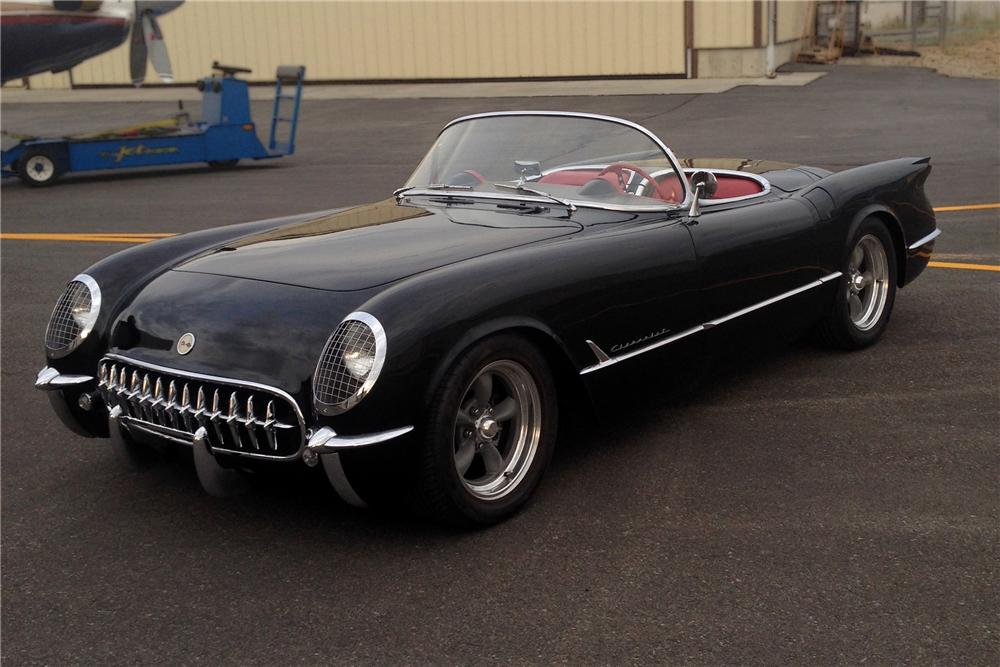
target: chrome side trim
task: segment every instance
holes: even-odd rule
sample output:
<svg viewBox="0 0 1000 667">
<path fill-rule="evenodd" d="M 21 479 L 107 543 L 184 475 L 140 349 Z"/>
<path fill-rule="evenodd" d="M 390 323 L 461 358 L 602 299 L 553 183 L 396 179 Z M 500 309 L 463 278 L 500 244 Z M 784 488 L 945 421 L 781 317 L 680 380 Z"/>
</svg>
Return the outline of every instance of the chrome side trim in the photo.
<svg viewBox="0 0 1000 667">
<path fill-rule="evenodd" d="M 698 325 L 691 328 L 650 344 L 624 354 L 609 358 L 605 361 L 599 358 L 599 363 L 583 369 L 579 374 L 584 375 L 607 367 L 660 347 L 664 346 L 704 330 L 704 325 Z"/>
<path fill-rule="evenodd" d="M 381 443 L 401 436 L 414 430 L 414 426 L 406 426 L 381 432 L 353 436 L 345 435 L 338 435 L 331 427 L 322 427 L 311 436 L 306 447 L 307 451 L 317 454 L 325 454 L 345 450 L 350 450 Z"/>
<path fill-rule="evenodd" d="M 922 246 L 933 240 L 940 235 L 941 231 L 939 228 L 937 228 L 929 234 L 913 243 L 908 246 L 908 250 L 914 250 L 918 249 Z"/>
<path fill-rule="evenodd" d="M 42 390 L 50 391 L 83 384 L 94 380 L 93 376 L 83 375 L 64 375 L 54 368 L 46 366 L 38 372 L 35 383 L 35 387 Z"/>
<path fill-rule="evenodd" d="M 790 297 L 822 285 L 830 280 L 840 277 L 842 272 L 836 272 L 817 280 L 758 303 L 739 310 L 725 316 L 706 322 L 703 326 L 708 329 L 750 313 Z"/>
<path fill-rule="evenodd" d="M 510 116 L 547 116 L 581 118 L 604 121 L 626 126 L 636 130 L 650 138 L 663 152 L 679 177 L 684 193 L 684 199 L 677 204 L 658 207 L 614 207 L 597 205 L 592 202 L 585 201 L 571 200 L 575 205 L 591 208 L 620 211 L 639 211 L 650 210 L 655 211 L 674 210 L 680 208 L 689 208 L 692 192 L 684 171 L 670 149 L 651 131 L 639 124 L 625 119 L 606 115 L 577 112 L 570 112 L 535 110 L 523 110 L 521 111 L 504 111 L 475 114 L 460 117 L 451 121 L 442 129 L 442 133 L 453 125 L 463 122 L 482 118 Z"/>
<path fill-rule="evenodd" d="M 580 371 L 579 375 L 585 375 L 664 346 L 699 332 L 705 331 L 719 325 L 814 288 L 841 277 L 843 272 L 838 271 L 826 275 L 807 284 L 726 315 L 695 326 L 686 330 L 624 354 L 609 358 L 597 344 L 588 339 L 587 343 L 595 353 L 599 363 L 587 367 Z"/>
<path fill-rule="evenodd" d="M 612 361 L 609 355 L 593 341 L 588 339 L 586 342 L 593 352 L 600 363 L 606 363 Z"/>
</svg>

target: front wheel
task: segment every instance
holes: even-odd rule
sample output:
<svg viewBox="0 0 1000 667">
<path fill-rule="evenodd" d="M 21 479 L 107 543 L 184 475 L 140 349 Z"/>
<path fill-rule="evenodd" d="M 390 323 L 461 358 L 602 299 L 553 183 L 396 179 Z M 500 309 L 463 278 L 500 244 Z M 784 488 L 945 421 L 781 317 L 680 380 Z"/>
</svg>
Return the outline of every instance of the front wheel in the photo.
<svg viewBox="0 0 1000 667">
<path fill-rule="evenodd" d="M 437 389 L 423 437 L 418 483 L 418 507 L 432 518 L 453 524 L 480 525 L 498 522 L 513 514 L 525 504 L 539 483 L 554 450 L 558 420 L 556 386 L 544 354 L 522 337 L 504 334 L 482 341 L 464 352 L 445 375 Z"/>
<path fill-rule="evenodd" d="M 50 185 L 58 178 L 61 172 L 58 162 L 54 155 L 47 151 L 40 149 L 30 149 L 17 161 L 16 172 L 21 181 L 32 187 L 42 187 Z"/>
<path fill-rule="evenodd" d="M 897 268 L 892 239 L 884 224 L 876 218 L 867 218 L 860 226 L 853 239 L 850 252 L 846 258 L 832 309 L 820 324 L 817 332 L 820 341 L 832 346 L 850 350 L 865 348 L 874 343 L 880 338 L 888 323 L 894 303 L 897 286 Z"/>
</svg>

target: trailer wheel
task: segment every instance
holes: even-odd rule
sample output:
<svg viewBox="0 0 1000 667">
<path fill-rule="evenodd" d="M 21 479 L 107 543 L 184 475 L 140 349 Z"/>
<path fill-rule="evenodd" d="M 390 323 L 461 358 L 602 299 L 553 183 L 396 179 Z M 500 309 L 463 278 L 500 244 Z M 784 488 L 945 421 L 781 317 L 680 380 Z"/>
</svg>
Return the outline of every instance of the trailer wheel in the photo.
<svg viewBox="0 0 1000 667">
<path fill-rule="evenodd" d="M 61 172 L 57 159 L 48 151 L 36 148 L 27 150 L 23 156 L 17 161 L 16 173 L 23 182 L 32 187 L 41 187 L 51 185 L 59 176 Z"/>
<path fill-rule="evenodd" d="M 229 159 L 231 160 L 211 161 L 207 162 L 211 168 L 217 170 L 224 170 L 231 169 L 235 167 L 239 161 L 238 159 Z"/>
</svg>

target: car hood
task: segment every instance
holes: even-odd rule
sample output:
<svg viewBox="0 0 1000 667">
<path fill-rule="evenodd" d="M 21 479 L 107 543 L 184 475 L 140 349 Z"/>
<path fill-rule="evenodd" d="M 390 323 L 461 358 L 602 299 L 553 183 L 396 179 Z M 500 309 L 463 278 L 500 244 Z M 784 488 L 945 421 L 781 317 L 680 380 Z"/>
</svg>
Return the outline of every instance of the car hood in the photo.
<svg viewBox="0 0 1000 667">
<path fill-rule="evenodd" d="M 457 262 L 519 246 L 571 234 L 583 228 L 575 222 L 538 213 L 529 215 L 498 211 L 496 207 L 459 206 L 421 207 L 389 199 L 243 237 L 195 257 L 177 266 L 173 270 L 266 281 L 332 291 L 355 291 L 390 283 L 415 274 Z"/>
</svg>

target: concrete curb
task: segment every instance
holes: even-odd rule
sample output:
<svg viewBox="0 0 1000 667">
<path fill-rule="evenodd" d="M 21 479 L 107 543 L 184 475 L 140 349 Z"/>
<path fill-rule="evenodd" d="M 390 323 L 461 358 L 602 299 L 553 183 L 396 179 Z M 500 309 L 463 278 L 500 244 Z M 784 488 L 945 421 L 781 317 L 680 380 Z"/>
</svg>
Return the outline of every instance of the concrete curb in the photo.
<svg viewBox="0 0 1000 667">
<path fill-rule="evenodd" d="M 354 84 L 305 86 L 302 97 L 307 100 L 459 98 L 480 98 L 696 94 L 722 93 L 739 86 L 804 86 L 824 76 L 826 72 L 809 71 L 777 74 L 776 78 L 672 79 L 494 82 L 430 84 Z M 61 89 L 29 90 L 4 87 L 0 101 L 5 104 L 50 103 L 156 102 L 182 100 L 200 101 L 200 93 L 193 86 L 180 88 L 149 88 Z M 250 90 L 252 100 L 273 100 L 273 89 L 266 86 L 253 86 Z"/>
</svg>

